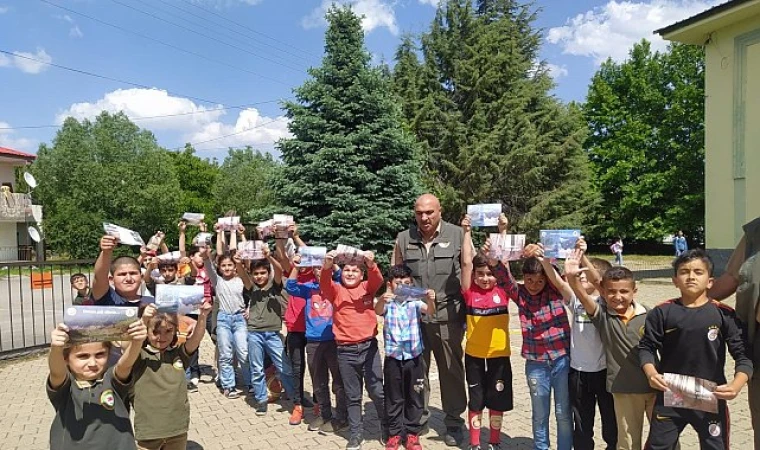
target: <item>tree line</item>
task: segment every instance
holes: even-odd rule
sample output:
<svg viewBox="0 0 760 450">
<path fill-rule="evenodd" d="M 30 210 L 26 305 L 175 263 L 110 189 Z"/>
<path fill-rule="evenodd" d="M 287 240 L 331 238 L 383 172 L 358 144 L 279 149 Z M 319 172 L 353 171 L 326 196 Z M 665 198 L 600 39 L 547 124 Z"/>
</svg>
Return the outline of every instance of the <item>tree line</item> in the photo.
<svg viewBox="0 0 760 450">
<path fill-rule="evenodd" d="M 41 145 L 31 171 L 40 181 L 35 200 L 45 208 L 46 245 L 54 252 L 76 258 L 95 257 L 103 221 L 114 222 L 148 236 L 160 228 L 172 239 L 182 212 L 201 212 L 213 219 L 231 211 L 254 223 L 278 212 L 294 214 L 307 241 L 325 245 L 359 245 L 377 252 L 386 262 L 397 231 L 412 224 L 412 202 L 419 193 L 430 190 L 441 199 L 445 218 L 457 222 L 468 204 L 502 202 L 513 229 L 535 238 L 540 228 L 581 228 L 592 243 L 620 235 L 631 241 L 656 241 L 680 228 L 695 241 L 702 237 L 704 218 L 704 58 L 701 48 L 674 44 L 664 52 L 653 52 L 646 40 L 634 45 L 626 62 L 605 61 L 591 80 L 585 103 L 564 103 L 552 94 L 554 83 L 539 55 L 543 36 L 534 24 L 538 13 L 531 4 L 510 0 L 451 0 L 441 3 L 428 30 L 418 36 L 404 36 L 397 50 L 394 67 L 371 65 L 360 20 L 348 6 L 329 10 L 323 64 L 309 70 L 310 79 L 294 90 L 295 100 L 283 103 L 293 137 L 276 143 L 281 159 L 251 148 L 230 149 L 222 161 L 200 158 L 190 144 L 178 152 L 160 147 L 152 133 L 136 126 L 123 114 L 102 113 L 92 121 L 67 119 L 51 143 Z"/>
</svg>

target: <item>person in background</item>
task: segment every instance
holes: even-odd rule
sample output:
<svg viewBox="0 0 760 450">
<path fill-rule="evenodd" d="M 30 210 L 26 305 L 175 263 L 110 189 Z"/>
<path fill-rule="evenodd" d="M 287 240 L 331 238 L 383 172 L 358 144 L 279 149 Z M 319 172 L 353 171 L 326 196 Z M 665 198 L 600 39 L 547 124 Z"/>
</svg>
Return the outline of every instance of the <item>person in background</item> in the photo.
<svg viewBox="0 0 760 450">
<path fill-rule="evenodd" d="M 675 256 L 678 257 L 688 250 L 688 246 L 687 241 L 683 234 L 683 231 L 679 230 L 674 238 L 673 242 L 675 250 Z"/>
<path fill-rule="evenodd" d="M 77 293 L 76 297 L 72 301 L 72 305 L 91 305 L 93 302 L 88 280 L 85 274 L 81 273 L 76 273 L 70 276 L 70 280 L 71 288 Z"/>
</svg>

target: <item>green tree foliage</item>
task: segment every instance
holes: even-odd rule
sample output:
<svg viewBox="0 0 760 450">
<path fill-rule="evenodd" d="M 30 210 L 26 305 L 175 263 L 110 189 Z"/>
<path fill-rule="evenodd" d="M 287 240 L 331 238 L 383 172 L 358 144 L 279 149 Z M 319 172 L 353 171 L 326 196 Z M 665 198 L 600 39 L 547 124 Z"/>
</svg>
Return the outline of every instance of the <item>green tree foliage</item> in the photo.
<svg viewBox="0 0 760 450">
<path fill-rule="evenodd" d="M 543 64 L 537 63 L 540 46 L 540 32 L 532 27 L 536 16 L 529 6 L 510 0 L 482 0 L 474 3 L 470 0 L 450 0 L 440 5 L 429 30 L 420 37 L 418 50 L 410 38 L 404 39 L 396 54 L 397 64 L 394 73 L 394 89 L 402 96 L 405 119 L 421 144 L 425 158 L 425 182 L 442 200 L 445 216 L 450 220 L 458 221 L 467 204 L 483 202 L 502 202 L 515 229 L 534 233 L 541 227 L 581 226 L 590 218 L 588 214 L 595 201 L 587 160 L 582 149 L 585 131 L 581 113 L 576 105 L 564 105 L 548 93 L 554 85 Z"/>
<path fill-rule="evenodd" d="M 412 136 L 403 131 L 397 97 L 392 92 L 388 78 L 381 69 L 369 67 L 370 56 L 365 47 L 360 18 L 348 7 L 340 8 L 334 7 L 326 14 L 329 23 L 322 66 L 310 70 L 311 79 L 295 90 L 296 100 L 285 104 L 294 138 L 279 143 L 285 165 L 278 188 L 282 205 L 292 206 L 307 241 L 332 246 L 340 243 L 359 246 L 376 251 L 381 262 L 387 262 L 393 243 L 393 235 L 409 224 L 413 200 L 419 192 L 418 152 Z"/>
<path fill-rule="evenodd" d="M 178 201 L 178 209 L 183 212 L 197 212 L 204 213 L 209 217 L 213 217 L 217 212 L 213 192 L 219 176 L 219 166 L 213 161 L 198 157 L 195 153 L 195 149 L 188 143 L 183 150 L 178 152 L 169 152 L 180 186 L 181 192 Z"/>
<path fill-rule="evenodd" d="M 272 182 L 280 164 L 268 153 L 262 153 L 249 147 L 242 149 L 229 149 L 228 153 L 219 169 L 219 175 L 213 189 L 213 197 L 216 204 L 216 214 L 223 215 L 229 211 L 234 211 L 238 215 L 247 217 L 252 213 L 275 203 L 275 193 Z"/>
<path fill-rule="evenodd" d="M 704 231 L 704 56 L 701 47 L 675 44 L 664 53 L 652 52 L 648 41 L 643 41 L 632 48 L 628 61 L 621 63 L 606 61 L 593 78 L 583 110 L 590 132 L 586 146 L 603 200 L 597 215 L 599 221 L 598 234 L 609 236 L 621 234 L 636 240 L 657 240 L 680 229 L 690 236 L 699 239 Z"/>
<path fill-rule="evenodd" d="M 40 146 L 37 159 L 30 169 L 40 184 L 34 192 L 36 202 L 44 206 L 45 240 L 51 250 L 77 258 L 93 257 L 97 254 L 99 237 L 103 234 L 102 222 L 107 221 L 136 230 L 145 237 L 167 226 L 167 218 L 180 217 L 177 200 L 180 196 L 180 187 L 169 155 L 157 145 L 155 138 L 150 132 L 141 130 L 122 113 L 112 115 L 104 112 L 92 122 L 87 120 L 80 122 L 72 118 L 67 119 L 50 146 L 44 144 Z"/>
</svg>

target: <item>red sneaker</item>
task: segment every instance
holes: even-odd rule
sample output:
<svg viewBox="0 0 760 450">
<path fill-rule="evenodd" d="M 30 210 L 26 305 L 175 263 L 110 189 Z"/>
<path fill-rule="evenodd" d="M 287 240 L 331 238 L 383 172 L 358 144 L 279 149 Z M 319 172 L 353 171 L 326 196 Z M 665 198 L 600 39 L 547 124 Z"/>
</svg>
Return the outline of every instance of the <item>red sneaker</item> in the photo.
<svg viewBox="0 0 760 450">
<path fill-rule="evenodd" d="M 406 446 L 406 450 L 422 450 L 422 446 L 419 440 L 419 435 L 409 434 L 407 437 Z"/>
<path fill-rule="evenodd" d="M 395 435 L 396 436 L 391 436 L 386 443 L 385 448 L 385 450 L 398 450 L 400 449 L 401 441 L 401 436 Z"/>
<path fill-rule="evenodd" d="M 293 411 L 289 419 L 289 424 L 292 425 L 298 425 L 302 422 L 303 416 L 303 410 L 302 406 L 298 405 L 299 406 L 294 406 Z"/>
</svg>

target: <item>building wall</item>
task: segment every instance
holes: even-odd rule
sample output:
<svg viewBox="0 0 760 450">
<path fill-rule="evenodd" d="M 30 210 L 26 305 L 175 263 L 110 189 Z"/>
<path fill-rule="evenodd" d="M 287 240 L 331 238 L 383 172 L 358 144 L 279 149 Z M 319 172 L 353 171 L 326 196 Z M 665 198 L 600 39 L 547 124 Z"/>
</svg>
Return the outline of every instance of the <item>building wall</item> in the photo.
<svg viewBox="0 0 760 450">
<path fill-rule="evenodd" d="M 15 167 L 6 163 L 0 162 L 0 183 L 12 183 L 14 188 L 14 192 L 16 191 L 15 176 Z"/>
<path fill-rule="evenodd" d="M 706 245 L 719 260 L 728 255 L 741 237 L 744 224 L 760 215 L 760 126 L 760 15 L 719 30 L 712 34 L 710 42 L 706 47 L 706 104 L 705 120 L 706 132 L 706 181 L 705 185 L 706 215 L 705 221 Z"/>
<path fill-rule="evenodd" d="M 18 259 L 17 240 L 17 224 L 14 222 L 0 222 L 0 261 L 10 261 Z"/>
</svg>

